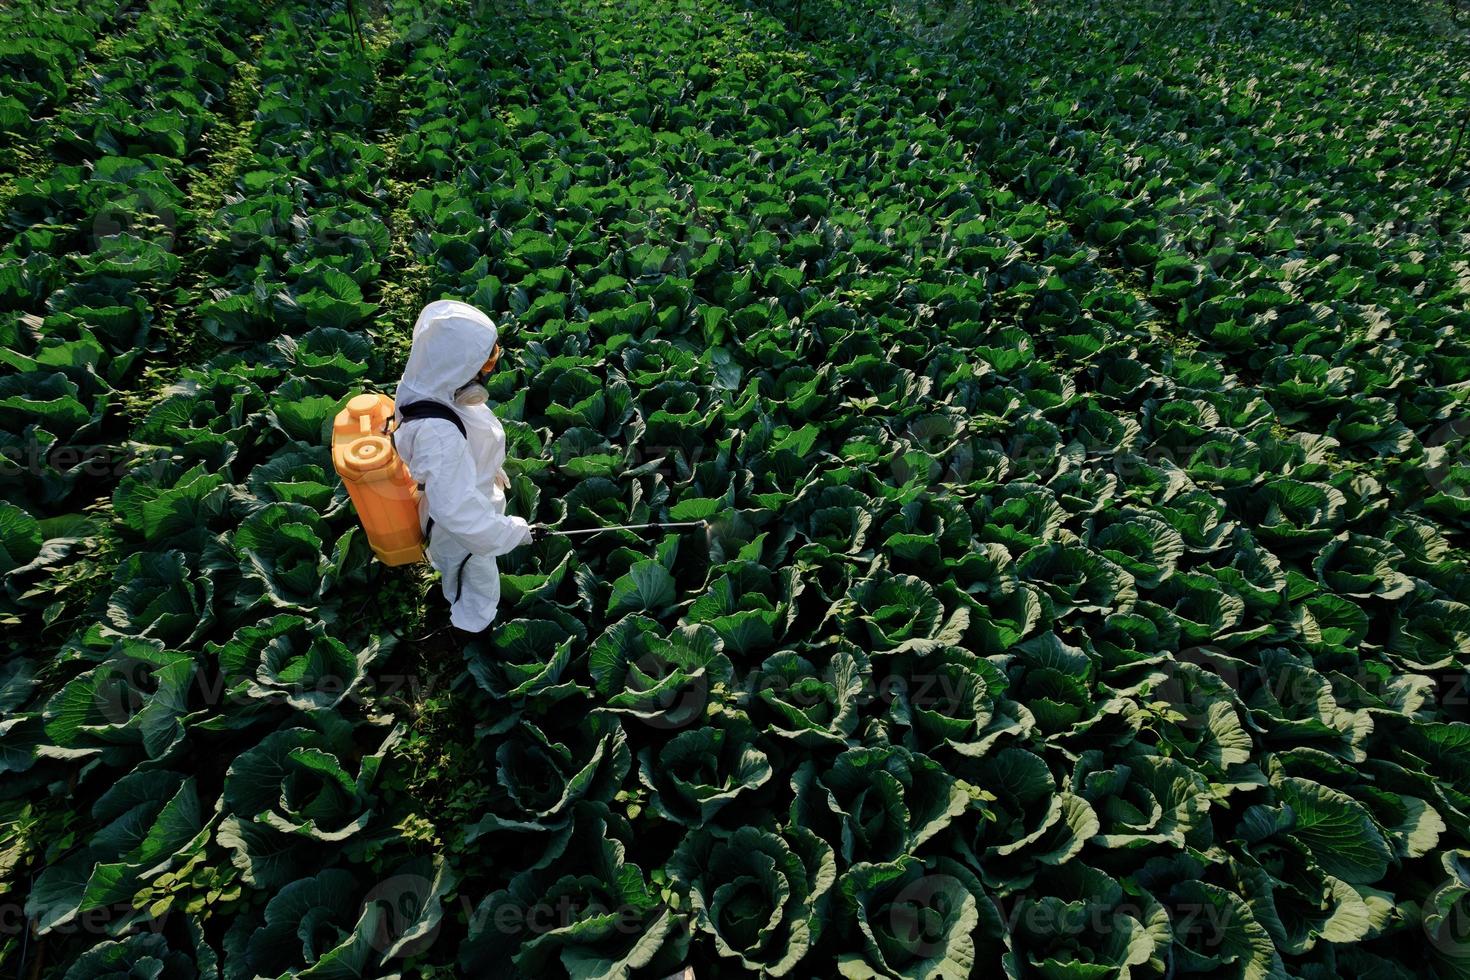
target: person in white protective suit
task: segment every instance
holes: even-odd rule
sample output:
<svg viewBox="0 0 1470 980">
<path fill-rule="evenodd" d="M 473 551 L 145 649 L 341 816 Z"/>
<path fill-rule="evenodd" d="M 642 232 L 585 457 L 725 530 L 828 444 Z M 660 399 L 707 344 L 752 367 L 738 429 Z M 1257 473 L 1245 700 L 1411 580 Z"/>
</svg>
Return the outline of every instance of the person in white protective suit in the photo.
<svg viewBox="0 0 1470 980">
<path fill-rule="evenodd" d="M 443 592 L 451 605 L 451 625 L 462 631 L 479 634 L 496 619 L 500 588 L 496 557 L 533 540 L 533 530 L 524 518 L 506 515 L 505 435 L 503 427 L 488 406 L 484 380 L 493 369 L 492 354 L 499 355 L 497 328 L 485 313 L 461 301 L 441 300 L 426 305 L 414 326 L 411 351 L 394 400 L 399 407 L 428 402 L 449 407 L 463 424 L 464 435 L 451 419 L 419 415 L 407 424 L 401 419 L 394 437 L 396 450 L 421 488 L 419 518 L 426 535 L 428 558 L 441 574 Z"/>
</svg>

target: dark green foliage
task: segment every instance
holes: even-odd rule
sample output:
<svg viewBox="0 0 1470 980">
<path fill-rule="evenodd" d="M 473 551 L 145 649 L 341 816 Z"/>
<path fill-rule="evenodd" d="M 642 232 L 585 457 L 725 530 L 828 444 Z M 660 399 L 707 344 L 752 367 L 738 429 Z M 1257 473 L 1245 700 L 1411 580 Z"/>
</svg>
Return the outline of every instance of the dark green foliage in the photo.
<svg viewBox="0 0 1470 980">
<path fill-rule="evenodd" d="M 45 124 L 47 165 L 10 183 L 0 265 L 0 450 L 0 560 L 13 657 L 0 671 L 0 865 L 25 875 L 26 908 L 59 976 L 663 978 L 689 963 L 704 977 L 1064 978 L 1462 976 L 1470 892 L 1470 718 L 1463 697 L 1470 647 L 1466 183 L 1452 120 L 1465 36 L 1431 12 L 1374 5 L 999 3 L 562 4 L 534 10 L 453 0 L 256 8 L 159 0 L 98 49 L 106 21 L 57 4 L 38 17 L 36 51 L 0 89 L 0 130 Z M 564 529 L 707 519 L 710 532 L 550 537 L 503 557 L 498 627 L 462 652 L 444 645 L 437 582 L 374 564 L 324 448 L 330 418 L 352 392 L 392 386 L 417 304 L 439 296 L 477 303 L 501 325 L 507 354 L 490 392 L 508 438 L 511 512 Z M 197 199 L 199 169 L 228 156 L 224 199 Z M 107 58 L 71 101 L 61 77 L 97 49 Z M 243 128 L 228 155 L 208 135 L 225 116 Z"/>
</svg>

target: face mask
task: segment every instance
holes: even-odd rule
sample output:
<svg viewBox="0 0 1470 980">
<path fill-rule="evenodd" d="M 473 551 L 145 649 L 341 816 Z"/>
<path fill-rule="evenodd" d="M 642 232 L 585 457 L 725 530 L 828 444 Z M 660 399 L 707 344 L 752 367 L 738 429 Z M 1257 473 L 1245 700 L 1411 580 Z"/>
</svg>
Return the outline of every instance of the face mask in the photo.
<svg viewBox="0 0 1470 980">
<path fill-rule="evenodd" d="M 484 384 L 497 365 L 500 351 L 497 343 L 493 349 L 490 357 L 471 381 L 454 392 L 454 399 L 457 404 L 466 407 L 473 407 L 484 405 L 488 400 L 488 392 Z"/>
<path fill-rule="evenodd" d="M 486 404 L 488 400 L 488 392 L 483 384 L 472 382 L 457 392 L 454 399 L 456 404 L 466 407 L 474 407 Z"/>
</svg>

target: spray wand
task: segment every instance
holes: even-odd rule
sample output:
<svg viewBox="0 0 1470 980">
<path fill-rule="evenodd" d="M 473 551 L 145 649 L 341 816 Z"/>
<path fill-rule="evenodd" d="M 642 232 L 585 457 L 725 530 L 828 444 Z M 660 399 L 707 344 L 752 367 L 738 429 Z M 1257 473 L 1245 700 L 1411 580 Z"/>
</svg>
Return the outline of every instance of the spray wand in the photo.
<svg viewBox="0 0 1470 980">
<path fill-rule="evenodd" d="M 709 526 L 707 520 L 680 522 L 654 522 L 638 524 L 616 525 L 594 528 L 567 530 L 556 530 L 541 526 L 536 527 L 537 535 L 553 535 L 568 536 L 589 535 L 609 531 L 623 530 L 630 531 L 653 531 L 665 529 L 689 527 L 698 527 L 708 531 Z"/>
</svg>

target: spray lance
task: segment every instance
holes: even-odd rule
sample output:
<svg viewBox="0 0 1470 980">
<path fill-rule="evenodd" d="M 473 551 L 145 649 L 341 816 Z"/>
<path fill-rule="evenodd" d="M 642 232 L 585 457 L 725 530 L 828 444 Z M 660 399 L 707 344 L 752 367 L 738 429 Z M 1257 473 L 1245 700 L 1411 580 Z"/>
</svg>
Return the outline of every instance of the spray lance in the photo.
<svg viewBox="0 0 1470 980">
<path fill-rule="evenodd" d="M 697 521 L 671 522 L 655 522 L 636 524 L 616 525 L 594 528 L 566 530 L 551 529 L 543 525 L 533 525 L 534 532 L 537 537 L 545 535 L 571 536 L 591 535 L 603 532 L 621 530 L 639 532 L 649 532 L 667 529 L 697 527 L 709 532 L 709 522 L 702 520 Z"/>
</svg>

